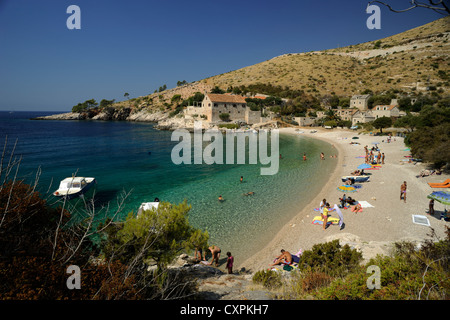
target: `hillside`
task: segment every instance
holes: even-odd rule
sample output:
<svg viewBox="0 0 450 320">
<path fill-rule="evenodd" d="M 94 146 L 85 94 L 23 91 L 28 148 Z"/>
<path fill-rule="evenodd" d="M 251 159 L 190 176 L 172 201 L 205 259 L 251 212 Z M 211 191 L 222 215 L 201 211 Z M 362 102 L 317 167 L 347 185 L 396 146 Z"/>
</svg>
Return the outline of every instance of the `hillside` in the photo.
<svg viewBox="0 0 450 320">
<path fill-rule="evenodd" d="M 230 87 L 260 83 L 286 87 L 296 90 L 302 90 L 307 94 L 318 96 L 334 93 L 339 96 L 351 96 L 370 88 L 375 93 L 393 89 L 409 94 L 423 92 L 429 87 L 441 94 L 448 94 L 450 86 L 450 41 L 450 17 L 445 17 L 419 27 L 383 39 L 345 47 L 314 52 L 285 54 L 257 64 L 226 73 L 214 76 L 182 86 L 145 96 L 116 103 L 116 106 L 131 106 L 138 110 L 168 111 L 176 108 L 176 102 L 170 101 L 174 95 L 181 95 L 181 99 L 185 99 L 197 92 L 208 92 L 216 86 L 224 90 Z"/>
<path fill-rule="evenodd" d="M 438 72 L 442 70 L 448 74 L 450 45 L 449 41 L 450 29 L 450 17 L 446 17 L 414 29 L 378 41 L 374 41 L 342 48 L 322 51 L 296 54 L 286 54 L 257 64 L 224 74 L 205 79 L 205 83 L 223 88 L 230 86 L 246 85 L 259 82 L 290 87 L 292 89 L 302 89 L 307 92 L 322 94 L 334 92 L 338 95 L 345 95 L 349 96 L 370 88 L 373 92 L 382 91 L 392 88 L 408 92 L 412 90 L 425 90 L 427 85 L 433 85 L 448 92 L 449 84 L 447 77 L 440 76 Z"/>
</svg>

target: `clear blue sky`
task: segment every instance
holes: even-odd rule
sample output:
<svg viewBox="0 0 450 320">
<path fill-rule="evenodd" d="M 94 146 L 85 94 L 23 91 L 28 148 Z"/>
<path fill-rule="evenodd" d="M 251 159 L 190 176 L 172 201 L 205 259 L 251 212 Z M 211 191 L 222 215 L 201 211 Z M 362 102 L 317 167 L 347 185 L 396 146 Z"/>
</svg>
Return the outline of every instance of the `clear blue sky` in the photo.
<svg viewBox="0 0 450 320">
<path fill-rule="evenodd" d="M 366 26 L 366 20 L 370 15 L 365 12 L 368 1 L 362 0 L 303 1 L 299 0 L 232 0 L 226 1 L 204 0 L 129 0 L 125 1 L 107 0 L 0 0 L 0 110 L 55 111 L 70 111 L 73 105 L 91 98 L 123 100 L 125 91 L 134 97 L 152 93 L 162 85 L 173 88 L 179 80 L 191 82 L 258 63 L 282 54 L 327 49 L 370 41 L 393 35 L 438 19 L 443 16 L 430 10 L 418 8 L 406 13 L 393 13 L 381 5 L 381 30 L 369 30 Z M 81 8 L 81 30 L 70 30 L 65 26 L 70 14 L 66 13 L 67 7 L 73 4 Z M 396 8 L 408 8 L 409 0 L 385 0 Z"/>
</svg>

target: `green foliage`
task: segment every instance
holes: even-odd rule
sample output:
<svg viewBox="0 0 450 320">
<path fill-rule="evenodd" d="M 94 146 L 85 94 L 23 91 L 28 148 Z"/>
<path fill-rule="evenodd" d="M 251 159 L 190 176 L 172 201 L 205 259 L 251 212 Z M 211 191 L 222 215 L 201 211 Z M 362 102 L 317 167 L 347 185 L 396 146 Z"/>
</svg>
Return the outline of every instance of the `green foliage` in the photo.
<svg viewBox="0 0 450 320">
<path fill-rule="evenodd" d="M 114 226 L 108 230 L 108 236 L 104 241 L 102 247 L 104 253 L 107 258 L 117 256 L 124 263 L 128 263 L 136 259 L 143 261 L 152 261 L 156 262 L 158 266 L 163 267 L 170 263 L 177 254 L 184 250 L 193 249 L 195 245 L 199 245 L 206 246 L 209 234 L 203 233 L 191 226 L 188 221 L 188 213 L 191 208 L 186 201 L 177 205 L 173 205 L 169 203 L 161 202 L 158 209 L 144 211 L 136 218 L 131 212 L 125 222 L 119 225 Z"/>
<path fill-rule="evenodd" d="M 232 123 L 228 123 L 230 124 L 219 124 L 219 128 L 235 129 L 238 129 L 240 126 L 238 124 Z"/>
<path fill-rule="evenodd" d="M 329 120 L 324 122 L 324 126 L 336 127 L 337 126 L 337 122 L 334 120 Z"/>
<path fill-rule="evenodd" d="M 196 104 L 200 104 L 203 100 L 205 95 L 200 92 L 195 92 L 194 95 L 182 101 L 180 105 L 184 107 L 185 106 L 191 106 Z"/>
<path fill-rule="evenodd" d="M 265 287 L 270 289 L 274 289 L 279 288 L 282 284 L 281 276 L 278 272 L 270 270 L 261 270 L 257 272 L 253 276 L 252 280 L 254 283 L 259 284 Z"/>
<path fill-rule="evenodd" d="M 418 129 L 408 134 L 405 141 L 411 148 L 411 151 L 414 156 L 423 160 L 434 163 L 437 167 L 450 162 L 450 133 L 450 110 L 447 99 L 443 99 L 434 106 L 428 105 L 424 106 L 417 117 L 407 116 L 403 121 L 401 117 L 397 122 L 403 127 L 414 126 Z"/>
<path fill-rule="evenodd" d="M 307 250 L 302 254 L 299 266 L 299 270 L 312 270 L 324 272 L 332 276 L 343 275 L 356 268 L 362 259 L 362 254 L 356 250 L 351 248 L 347 245 L 341 246 L 338 239 L 330 242 L 317 244 L 313 246 L 311 250 Z"/>
<path fill-rule="evenodd" d="M 450 286 L 450 279 L 448 275 L 450 263 L 450 246 L 449 229 L 447 229 L 447 239 L 436 242 L 428 240 L 418 250 L 411 242 L 402 242 L 396 243 L 392 257 L 378 256 L 372 259 L 365 265 L 346 277 L 337 279 L 329 286 L 320 290 L 314 296 L 318 299 L 360 300 L 364 299 L 381 300 L 442 299 L 447 299 Z M 366 283 L 369 276 L 366 272 L 367 267 L 372 265 L 379 266 L 381 273 L 381 288 L 369 290 Z"/>
<path fill-rule="evenodd" d="M 99 108 L 100 107 L 102 109 L 108 107 L 110 107 L 115 101 L 115 99 L 111 100 L 103 99 L 100 102 Z"/>
<path fill-rule="evenodd" d="M 382 133 L 382 129 L 390 127 L 392 124 L 392 120 L 390 117 L 386 117 L 385 116 L 378 118 L 373 121 L 373 125 L 376 129 L 380 129 L 380 133 Z"/>
<path fill-rule="evenodd" d="M 229 121 L 230 117 L 229 113 L 222 113 L 220 114 L 219 115 L 220 119 L 223 121 Z"/>
<path fill-rule="evenodd" d="M 211 93 L 216 94 L 223 94 L 226 92 L 217 86 L 215 86 L 211 91 Z"/>
<path fill-rule="evenodd" d="M 98 103 L 94 100 L 96 99 L 89 99 L 91 100 L 86 100 L 86 101 L 82 103 L 78 103 L 77 105 L 72 108 L 72 112 L 75 113 L 83 112 L 97 107 L 98 105 Z"/>
</svg>

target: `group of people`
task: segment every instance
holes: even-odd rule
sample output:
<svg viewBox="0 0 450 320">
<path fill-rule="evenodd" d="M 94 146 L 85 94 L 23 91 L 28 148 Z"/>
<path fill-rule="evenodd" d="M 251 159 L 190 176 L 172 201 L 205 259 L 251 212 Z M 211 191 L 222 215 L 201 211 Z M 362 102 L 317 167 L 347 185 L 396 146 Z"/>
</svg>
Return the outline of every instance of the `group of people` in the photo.
<svg viewBox="0 0 450 320">
<path fill-rule="evenodd" d="M 380 152 L 380 151 L 377 146 L 376 148 L 375 146 L 370 150 L 369 150 L 367 145 L 364 147 L 365 151 L 365 163 L 368 164 L 385 164 L 385 154 Z M 375 155 L 375 153 L 377 150 L 379 154 Z"/>
<path fill-rule="evenodd" d="M 196 247 L 195 258 L 197 262 L 201 262 L 204 261 L 206 265 L 212 265 L 214 261 L 217 268 L 219 265 L 219 260 L 221 252 L 221 248 L 215 245 L 213 245 L 208 248 L 212 255 L 212 259 L 211 262 L 207 263 L 206 255 L 201 247 L 197 248 Z M 234 258 L 231 254 L 231 252 L 226 252 L 227 258 L 226 267 L 230 275 L 234 272 L 232 270 L 234 262 Z"/>
</svg>

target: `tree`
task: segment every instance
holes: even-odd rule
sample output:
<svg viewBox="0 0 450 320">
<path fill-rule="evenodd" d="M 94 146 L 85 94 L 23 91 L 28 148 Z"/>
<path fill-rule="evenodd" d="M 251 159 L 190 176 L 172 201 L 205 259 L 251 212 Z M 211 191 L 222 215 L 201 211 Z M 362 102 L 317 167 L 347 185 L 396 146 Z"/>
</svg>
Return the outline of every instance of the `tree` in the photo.
<svg viewBox="0 0 450 320">
<path fill-rule="evenodd" d="M 189 224 L 188 219 L 188 213 L 191 209 L 186 200 L 178 205 L 174 205 L 165 202 L 161 202 L 157 209 L 147 210 L 140 213 L 137 217 L 130 213 L 125 221 L 121 224 L 117 224 L 109 228 L 107 238 L 103 244 L 103 251 L 107 258 L 118 257 L 120 261 L 128 265 L 137 265 L 141 263 L 149 263 L 152 261 L 156 263 L 158 267 L 165 267 L 172 261 L 177 254 L 186 249 L 192 249 L 196 246 L 206 247 L 209 236 L 207 232 L 203 233 Z"/>
<path fill-rule="evenodd" d="M 384 117 L 386 116 L 378 118 L 377 119 L 373 121 L 373 125 L 375 128 L 380 129 L 380 133 L 382 133 L 382 129 L 390 127 L 392 124 L 392 119 L 389 117 Z"/>
<path fill-rule="evenodd" d="M 127 99 L 129 99 L 129 93 L 125 92 L 127 93 L 124 93 L 124 97 Z"/>
<path fill-rule="evenodd" d="M 406 128 L 409 132 L 413 132 L 416 127 L 420 125 L 420 117 L 411 115 L 411 113 L 407 113 L 407 115 L 399 118 L 395 121 L 394 126 L 395 127 L 401 127 Z"/>
<path fill-rule="evenodd" d="M 111 100 L 103 99 L 100 101 L 100 108 L 103 108 L 101 109 L 111 106 L 115 101 L 115 99 Z"/>
<path fill-rule="evenodd" d="M 428 0 L 428 4 L 426 3 L 420 2 L 416 0 L 411 0 L 410 2 L 412 6 L 408 7 L 409 8 L 397 10 L 392 8 L 390 5 L 385 3 L 385 2 L 374 0 L 375 1 L 371 1 L 367 4 L 369 5 L 373 3 L 379 3 L 388 7 L 390 11 L 397 12 L 395 13 L 400 13 L 408 11 L 419 7 L 433 10 L 438 13 L 445 15 L 449 15 L 450 13 L 450 9 L 448 5 L 446 4 L 444 0 Z"/>
<path fill-rule="evenodd" d="M 215 86 L 211 91 L 211 93 L 216 94 L 224 94 L 225 92 L 225 91 L 221 89 L 217 86 Z"/>
<path fill-rule="evenodd" d="M 229 121 L 230 117 L 231 116 L 227 113 L 221 113 L 219 116 L 222 121 Z"/>
<path fill-rule="evenodd" d="M 96 99 L 89 99 L 91 100 L 86 100 L 86 101 L 82 103 L 78 103 L 77 105 L 72 108 L 72 112 L 77 113 L 90 110 L 91 109 L 95 108 L 99 105 L 98 104 L 95 100 Z"/>
</svg>

